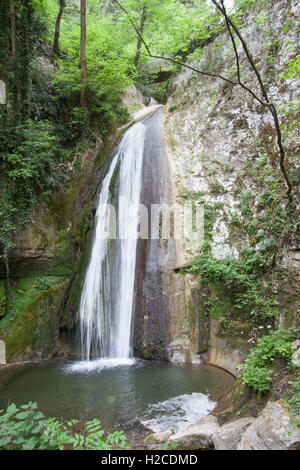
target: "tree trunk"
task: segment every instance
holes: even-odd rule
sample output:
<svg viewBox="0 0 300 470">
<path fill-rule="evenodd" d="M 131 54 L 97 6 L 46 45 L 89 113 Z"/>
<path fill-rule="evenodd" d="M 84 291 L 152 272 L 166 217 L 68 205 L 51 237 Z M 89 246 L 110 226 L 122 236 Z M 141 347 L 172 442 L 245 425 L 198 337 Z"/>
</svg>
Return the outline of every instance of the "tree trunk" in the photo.
<svg viewBox="0 0 300 470">
<path fill-rule="evenodd" d="M 137 67 L 139 62 L 142 44 L 143 44 L 142 40 L 140 36 L 138 36 L 137 49 L 136 55 L 134 59 L 134 63 L 135 67 Z M 143 35 L 144 27 L 146 19 L 147 10 L 146 5 L 143 5 L 141 17 L 140 27 L 139 30 L 141 34 L 142 35 Z"/>
<path fill-rule="evenodd" d="M 60 53 L 59 48 L 59 44 L 60 26 L 61 20 L 63 13 L 65 5 L 65 0 L 60 0 L 60 6 L 56 22 L 55 29 L 53 47 L 53 51 L 55 55 L 59 55 Z"/>
<path fill-rule="evenodd" d="M 14 0 L 10 0 L 10 13 L 11 33 L 11 51 L 13 60 L 15 60 L 16 54 L 16 20 L 15 7 Z"/>
<path fill-rule="evenodd" d="M 19 16 L 20 20 L 18 26 L 18 32 L 23 41 L 18 41 L 17 59 L 18 71 L 15 78 L 17 81 L 16 86 L 18 87 L 19 97 L 19 106 L 20 122 L 22 123 L 26 122 L 30 115 L 30 66 L 32 58 L 32 19 L 34 12 L 34 10 L 32 2 L 24 1 L 22 10 L 20 8 Z"/>
<path fill-rule="evenodd" d="M 19 98 L 18 77 L 17 79 L 18 71 L 16 55 L 16 17 L 15 2 L 14 0 L 10 0 L 10 24 L 11 30 L 10 34 L 11 42 L 11 61 L 13 73 L 13 81 L 12 85 L 13 97 L 12 102 L 13 100 L 13 120 L 14 124 L 16 124 L 19 111 Z"/>
<path fill-rule="evenodd" d="M 6 96 L 5 103 L 6 104 L 0 105 L 0 133 L 3 132 L 3 136 L 6 132 L 8 120 L 8 110 L 9 110 L 7 94 L 8 90 L 8 79 L 9 71 L 7 65 L 11 59 L 10 48 L 10 44 L 11 32 L 9 26 L 9 22 L 10 0 L 5 0 L 1 3 L 0 14 L 0 80 L 2 80 L 6 91 L 5 96 Z"/>
<path fill-rule="evenodd" d="M 81 82 L 82 86 L 80 100 L 80 105 L 82 108 L 86 108 L 86 85 L 87 79 L 86 56 L 86 0 L 81 0 L 81 33 L 80 54 L 80 58 L 81 78 Z"/>
</svg>

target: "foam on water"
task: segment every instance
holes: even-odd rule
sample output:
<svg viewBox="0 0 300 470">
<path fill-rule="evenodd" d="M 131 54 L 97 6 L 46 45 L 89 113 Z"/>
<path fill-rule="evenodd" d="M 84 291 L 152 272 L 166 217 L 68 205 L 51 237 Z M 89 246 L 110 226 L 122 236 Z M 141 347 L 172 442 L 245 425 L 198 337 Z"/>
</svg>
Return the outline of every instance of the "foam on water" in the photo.
<svg viewBox="0 0 300 470">
<path fill-rule="evenodd" d="M 64 367 L 64 371 L 68 373 L 83 373 L 96 372 L 100 372 L 105 369 L 115 368 L 118 367 L 131 366 L 135 363 L 135 359 L 123 358 L 103 358 L 90 361 L 79 361 L 69 364 Z"/>
<path fill-rule="evenodd" d="M 145 427 L 153 432 L 162 431 L 169 428 L 173 428 L 177 432 L 185 429 L 190 424 L 206 416 L 213 410 L 217 403 L 210 400 L 209 396 L 202 393 L 193 393 L 180 395 L 159 403 L 149 405 L 144 416 L 140 421 Z"/>
</svg>

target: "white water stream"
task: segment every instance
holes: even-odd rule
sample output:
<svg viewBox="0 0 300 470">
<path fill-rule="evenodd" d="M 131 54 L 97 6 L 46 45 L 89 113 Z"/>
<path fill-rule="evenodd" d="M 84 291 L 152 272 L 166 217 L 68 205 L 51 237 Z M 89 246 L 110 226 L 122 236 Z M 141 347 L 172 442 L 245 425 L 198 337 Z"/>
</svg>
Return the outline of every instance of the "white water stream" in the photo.
<svg viewBox="0 0 300 470">
<path fill-rule="evenodd" d="M 102 184 L 96 216 L 96 225 L 90 260 L 87 270 L 80 303 L 80 323 L 82 360 L 89 361 L 93 358 L 107 358 L 120 359 L 121 362 L 131 357 L 131 343 L 137 239 L 139 220 L 139 206 L 142 183 L 142 170 L 146 127 L 138 122 L 126 132 L 113 159 L 108 172 Z M 114 214 L 116 214 L 116 236 L 114 240 Z M 111 185 L 115 189 L 115 194 L 111 195 Z"/>
</svg>

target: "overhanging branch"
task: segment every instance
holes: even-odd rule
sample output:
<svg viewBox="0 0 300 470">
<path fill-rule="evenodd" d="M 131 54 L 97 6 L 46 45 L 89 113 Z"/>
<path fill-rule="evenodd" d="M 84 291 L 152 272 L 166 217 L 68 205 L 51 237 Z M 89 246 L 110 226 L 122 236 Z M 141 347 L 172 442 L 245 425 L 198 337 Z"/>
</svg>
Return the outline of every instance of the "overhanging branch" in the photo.
<svg viewBox="0 0 300 470">
<path fill-rule="evenodd" d="M 145 48 L 148 54 L 142 54 L 152 58 L 162 59 L 191 70 L 199 74 L 216 78 L 219 78 L 229 83 L 234 86 L 239 85 L 253 97 L 257 101 L 271 111 L 276 131 L 280 158 L 279 159 L 280 168 L 288 188 L 287 194 L 291 199 L 292 187 L 285 166 L 285 153 L 283 145 L 279 119 L 276 107 L 269 99 L 267 91 L 250 51 L 241 33 L 235 24 L 228 15 L 224 4 L 224 0 L 220 0 L 221 4 L 218 3 L 217 0 L 212 0 L 212 2 L 221 13 L 225 20 L 226 26 L 233 46 L 237 67 L 237 82 L 221 75 L 197 69 L 192 66 L 169 57 L 161 56 L 152 54 L 150 48 L 124 6 L 117 0 L 113 0 L 126 15 Z M 264 101 L 251 89 L 241 81 L 240 60 L 233 32 L 235 33 L 241 42 L 244 51 L 251 67 L 257 78 Z"/>
<path fill-rule="evenodd" d="M 239 85 L 250 93 L 259 103 L 268 108 L 272 115 L 277 136 L 277 143 L 279 150 L 279 160 L 280 168 L 288 188 L 287 195 L 291 198 L 292 188 L 285 166 L 285 153 L 282 141 L 282 137 L 279 119 L 276 107 L 270 100 L 262 78 L 256 66 L 255 62 L 244 38 L 235 24 L 228 15 L 224 4 L 224 0 L 220 0 L 221 6 L 216 0 L 212 0 L 212 2 L 221 13 L 225 19 L 226 24 L 233 46 L 236 58 L 238 73 L 238 81 Z M 241 42 L 243 48 L 251 68 L 257 77 L 261 92 L 265 100 L 265 102 L 260 99 L 255 92 L 241 82 L 239 57 L 234 36 L 231 29 L 231 27 Z"/>
</svg>

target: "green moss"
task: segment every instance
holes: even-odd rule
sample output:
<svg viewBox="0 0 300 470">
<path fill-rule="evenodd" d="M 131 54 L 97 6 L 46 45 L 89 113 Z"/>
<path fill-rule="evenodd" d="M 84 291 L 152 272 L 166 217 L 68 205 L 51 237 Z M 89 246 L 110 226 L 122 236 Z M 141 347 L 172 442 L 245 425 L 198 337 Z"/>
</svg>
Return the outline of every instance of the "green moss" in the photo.
<svg viewBox="0 0 300 470">
<path fill-rule="evenodd" d="M 59 307 L 64 293 L 67 286 L 68 280 L 53 286 L 46 291 L 40 292 L 31 303 L 28 296 L 27 298 L 28 305 L 23 304 L 23 311 L 18 316 L 14 324 L 5 336 L 5 340 L 7 351 L 7 358 L 9 361 L 21 359 L 29 359 L 35 357 L 37 354 L 48 357 L 54 353 L 55 349 L 55 338 L 58 321 L 58 317 Z"/>
<path fill-rule="evenodd" d="M 51 214 L 55 222 L 58 229 L 62 229 L 66 226 L 67 218 L 67 214 L 70 209 L 70 200 L 73 196 L 69 193 L 70 189 L 68 187 L 69 191 L 65 191 L 62 189 L 55 193 L 48 205 Z"/>
<path fill-rule="evenodd" d="M 142 357 L 148 359 L 153 359 L 157 356 L 158 350 L 159 348 L 151 342 L 150 341 L 146 341 L 141 345 L 142 355 L 143 353 Z M 164 345 L 163 344 L 163 340 L 160 340 L 160 346 Z"/>
<path fill-rule="evenodd" d="M 119 177 L 120 162 L 116 167 L 111 178 L 110 185 L 109 184 L 109 189 L 113 196 L 114 192 L 115 194 L 116 187 L 116 183 Z"/>
<path fill-rule="evenodd" d="M 42 355 L 46 357 L 52 354 L 56 346 L 56 335 L 59 328 L 71 329 L 78 322 L 77 313 L 85 274 L 90 254 L 94 222 L 93 210 L 98 189 L 111 161 L 112 154 L 111 150 L 122 135 L 124 129 L 115 132 L 110 140 L 108 139 L 96 157 L 94 152 L 87 153 L 84 166 L 71 177 L 65 187 L 61 189 L 52 195 L 46 207 L 41 207 L 39 224 L 32 225 L 33 234 L 37 237 L 38 248 L 48 257 L 49 263 L 44 263 L 39 272 L 30 271 L 21 279 L 9 279 L 10 288 L 5 290 L 4 281 L 0 281 L 0 337 L 5 340 L 7 347 L 7 356 L 9 361 L 31 358 Z"/>
<path fill-rule="evenodd" d="M 69 232 L 67 230 L 63 230 L 59 232 L 59 233 L 53 261 L 48 271 L 51 275 L 56 276 L 71 276 L 74 263 L 74 252 Z"/>
<path fill-rule="evenodd" d="M 43 230 L 39 227 L 35 225 L 32 225 L 32 230 L 35 235 L 39 236 L 40 240 L 39 245 L 38 243 L 37 249 L 42 250 L 46 248 L 48 246 L 49 242 L 47 236 Z"/>
<path fill-rule="evenodd" d="M 3 330 L 13 325 L 22 314 L 27 311 L 28 307 L 38 298 L 40 297 L 41 293 L 48 292 L 49 288 L 58 284 L 62 281 L 62 278 L 53 276 L 46 276 L 40 273 L 34 272 L 25 277 L 17 280 L 11 279 L 10 282 L 10 286 L 7 290 L 6 307 L 6 313 L 0 321 L 0 329 Z"/>
</svg>

